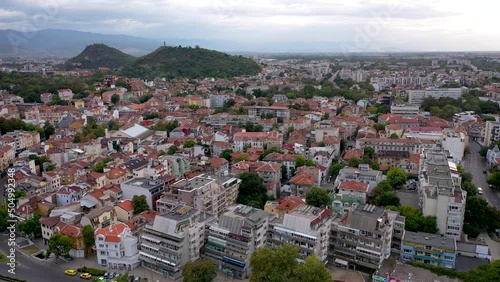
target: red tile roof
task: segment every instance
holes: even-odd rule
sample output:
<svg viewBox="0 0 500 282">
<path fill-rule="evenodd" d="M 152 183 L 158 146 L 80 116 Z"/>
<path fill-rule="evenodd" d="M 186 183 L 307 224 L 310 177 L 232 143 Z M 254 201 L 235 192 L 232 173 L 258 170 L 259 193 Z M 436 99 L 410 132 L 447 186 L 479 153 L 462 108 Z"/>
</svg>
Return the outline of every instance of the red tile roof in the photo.
<svg viewBox="0 0 500 282">
<path fill-rule="evenodd" d="M 344 190 L 356 191 L 363 192 L 367 192 L 368 190 L 369 185 L 367 183 L 352 181 L 344 181 L 340 183 L 339 188 L 339 189 Z"/>
<path fill-rule="evenodd" d="M 101 235 L 105 237 L 105 241 L 108 242 L 118 243 L 121 242 L 120 236 L 124 231 L 126 229 L 130 227 L 127 224 L 123 223 L 117 223 L 110 226 L 104 228 L 100 228 L 95 231 L 95 235 Z"/>
<path fill-rule="evenodd" d="M 290 183 L 292 183 L 298 185 L 304 185 L 311 186 L 315 184 L 315 180 L 314 176 L 310 175 L 309 173 L 303 172 L 304 173 L 300 173 L 294 176 L 290 179 Z"/>
<path fill-rule="evenodd" d="M 134 209 L 133 204 L 134 203 L 130 200 L 128 199 L 126 200 L 125 200 L 118 204 L 117 206 L 121 208 L 126 211 L 132 211 Z"/>
</svg>

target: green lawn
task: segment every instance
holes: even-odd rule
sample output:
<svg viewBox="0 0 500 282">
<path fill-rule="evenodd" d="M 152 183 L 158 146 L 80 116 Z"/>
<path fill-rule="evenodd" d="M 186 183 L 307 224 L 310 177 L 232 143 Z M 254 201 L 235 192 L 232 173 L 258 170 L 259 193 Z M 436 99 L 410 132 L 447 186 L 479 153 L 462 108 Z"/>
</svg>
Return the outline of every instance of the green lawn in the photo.
<svg viewBox="0 0 500 282">
<path fill-rule="evenodd" d="M 0 263 L 5 263 L 9 262 L 9 260 L 4 254 L 0 252 Z"/>
</svg>

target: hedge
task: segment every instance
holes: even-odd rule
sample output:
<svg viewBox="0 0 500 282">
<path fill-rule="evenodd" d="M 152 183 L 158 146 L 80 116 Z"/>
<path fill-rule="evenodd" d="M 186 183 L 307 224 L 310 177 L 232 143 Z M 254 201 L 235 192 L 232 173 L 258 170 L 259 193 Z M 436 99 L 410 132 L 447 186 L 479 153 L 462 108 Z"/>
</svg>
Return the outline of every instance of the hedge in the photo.
<svg viewBox="0 0 500 282">
<path fill-rule="evenodd" d="M 26 280 L 22 280 L 17 278 L 12 277 L 3 275 L 0 274 L 0 280 L 11 282 L 27 282 Z"/>
<path fill-rule="evenodd" d="M 107 271 L 93 268 L 83 267 L 84 268 L 79 268 L 77 271 L 79 272 L 88 273 L 94 276 L 100 276 L 104 275 Z"/>
</svg>

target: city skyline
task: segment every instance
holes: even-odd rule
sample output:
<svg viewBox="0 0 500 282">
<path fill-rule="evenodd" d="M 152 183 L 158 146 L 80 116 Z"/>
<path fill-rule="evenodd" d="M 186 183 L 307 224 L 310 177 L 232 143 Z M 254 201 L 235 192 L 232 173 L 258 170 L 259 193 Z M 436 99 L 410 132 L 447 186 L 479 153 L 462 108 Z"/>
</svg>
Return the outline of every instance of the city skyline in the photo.
<svg viewBox="0 0 500 282">
<path fill-rule="evenodd" d="M 109 34 L 122 34 L 157 39 L 172 38 L 220 41 L 226 50 L 257 51 L 339 51 L 348 52 L 371 51 L 493 51 L 500 50 L 500 41 L 494 28 L 496 6 L 500 5 L 482 0 L 473 3 L 462 1 L 422 1 L 418 3 L 405 3 L 401 1 L 300 1 L 296 0 L 254 1 L 225 0 L 215 1 L 180 1 L 176 0 L 112 1 L 100 0 L 81 2 L 62 0 L 39 0 L 21 1 L 6 0 L 0 11 L 0 29 L 11 29 L 29 32 L 45 29 L 58 28 Z"/>
</svg>

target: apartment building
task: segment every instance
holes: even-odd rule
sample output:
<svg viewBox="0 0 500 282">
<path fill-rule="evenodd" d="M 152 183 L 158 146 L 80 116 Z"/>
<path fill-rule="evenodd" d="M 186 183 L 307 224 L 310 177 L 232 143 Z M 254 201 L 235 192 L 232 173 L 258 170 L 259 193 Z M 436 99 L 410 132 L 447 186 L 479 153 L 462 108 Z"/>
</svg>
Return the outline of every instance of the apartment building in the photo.
<svg viewBox="0 0 500 282">
<path fill-rule="evenodd" d="M 457 245 L 456 238 L 452 237 L 441 236 L 429 233 L 406 231 L 403 238 L 400 257 L 402 262 L 414 261 L 426 264 L 432 266 L 436 266 L 444 268 L 455 268 Z"/>
<path fill-rule="evenodd" d="M 229 208 L 227 212 L 222 215 L 218 218 L 214 218 L 207 223 L 207 241 L 202 250 L 202 257 L 212 260 L 217 265 L 218 269 L 223 269 L 227 272 L 231 272 L 234 278 L 242 279 L 247 277 L 251 274 L 250 263 L 250 256 L 256 249 L 265 245 L 269 223 L 276 215 L 251 207 L 243 205 L 237 205 Z"/>
<path fill-rule="evenodd" d="M 489 146 L 493 143 L 497 141 L 500 141 L 500 121 L 486 121 L 484 133 L 484 142 L 485 146 Z"/>
<path fill-rule="evenodd" d="M 245 146 L 253 148 L 263 148 L 266 143 L 268 148 L 276 147 L 280 150 L 283 142 L 283 135 L 277 131 L 271 131 L 269 132 L 239 132 L 234 134 L 233 139 L 233 151 L 238 152 L 243 151 Z"/>
<path fill-rule="evenodd" d="M 280 117 L 284 119 L 290 119 L 290 109 L 287 107 L 275 107 L 271 106 L 267 107 L 259 106 L 250 106 L 252 107 L 247 107 L 249 116 L 259 116 L 267 114 L 271 114 L 275 117 Z"/>
<path fill-rule="evenodd" d="M 182 273 L 182 267 L 190 260 L 194 261 L 200 258 L 200 249 L 202 248 L 205 237 L 205 224 L 206 214 L 186 205 L 179 205 L 170 212 L 162 215 L 156 215 L 153 222 L 144 226 L 140 241 L 140 247 L 139 258 L 143 267 L 151 270 L 171 279 L 177 279 L 181 277 Z"/>
<path fill-rule="evenodd" d="M 415 153 L 411 153 L 407 151 L 379 151 L 376 156 L 376 160 L 379 165 L 379 169 L 382 171 L 386 171 L 392 167 L 397 167 L 403 169 L 404 171 L 413 175 L 418 175 L 419 171 L 420 159 L 420 154 Z"/>
<path fill-rule="evenodd" d="M 156 176 L 152 176 L 147 178 L 134 178 L 120 184 L 121 189 L 123 194 L 123 198 L 128 199 L 132 199 L 134 195 L 145 195 L 149 206 L 152 210 L 156 210 L 156 202 L 160 197 L 161 193 L 164 191 L 164 182 Z"/>
<path fill-rule="evenodd" d="M 199 211 L 220 215 L 226 207 L 226 195 L 225 190 L 220 183 L 217 178 L 209 175 L 200 175 L 193 178 L 180 180 L 171 185 L 171 189 L 177 194 L 177 199 L 185 204 L 194 208 Z"/>
<path fill-rule="evenodd" d="M 414 105 L 420 106 L 425 99 L 425 98 L 430 97 L 437 99 L 444 97 L 450 97 L 448 98 L 459 99 L 462 95 L 462 88 L 429 88 L 424 90 L 409 90 L 408 92 L 409 104 Z"/>
<path fill-rule="evenodd" d="M 213 95 L 215 94 L 211 94 L 209 95 L 210 103 L 210 107 L 212 108 L 223 107 L 225 106 L 227 101 L 229 98 L 229 96 L 225 94 L 221 94 Z"/>
<path fill-rule="evenodd" d="M 340 267 L 368 272 L 379 269 L 382 265 L 383 261 L 389 257 L 393 247 L 392 242 L 394 233 L 395 221 L 399 224 L 404 221 L 404 217 L 399 216 L 397 212 L 390 211 L 383 208 L 372 205 L 359 205 L 352 211 L 348 211 L 342 216 L 333 220 L 331 229 L 330 244 L 330 261 Z"/>
<path fill-rule="evenodd" d="M 224 126 L 229 125 L 237 126 L 239 124 L 245 124 L 248 122 L 255 124 L 260 124 L 261 119 L 260 116 L 242 115 L 232 115 L 225 113 L 216 114 L 206 117 L 203 121 L 205 124 L 210 125 L 215 129 L 213 130 L 221 130 Z"/>
<path fill-rule="evenodd" d="M 350 181 L 367 183 L 370 191 L 382 180 L 383 173 L 380 171 L 371 169 L 368 164 L 359 164 L 358 168 L 352 167 L 345 167 L 340 170 L 338 175 L 334 183 L 334 187 L 338 187 L 341 182 Z"/>
<path fill-rule="evenodd" d="M 414 105 L 403 103 L 393 103 L 391 106 L 390 110 L 391 114 L 395 114 L 404 116 L 413 117 L 417 117 L 419 113 L 419 107 L 418 105 Z"/>
<path fill-rule="evenodd" d="M 420 205 L 422 212 L 425 216 L 436 216 L 437 220 L 437 225 L 441 234 L 452 237 L 459 238 L 463 230 L 464 212 L 465 214 L 466 191 L 462 190 L 458 181 L 454 182 L 447 154 L 441 149 L 435 150 L 425 150 L 421 158 L 421 166 L 419 178 L 420 182 L 419 192 L 420 196 Z"/>
<path fill-rule="evenodd" d="M 399 139 L 377 138 L 363 138 L 356 140 L 356 148 L 363 148 L 368 146 L 373 148 L 376 154 L 377 153 L 382 150 L 387 151 L 407 151 L 411 153 L 416 153 L 420 154 L 425 149 L 431 149 L 437 147 L 438 141 L 427 140 L 411 139 Z"/>
<path fill-rule="evenodd" d="M 128 225 L 124 223 L 117 223 L 107 227 L 95 230 L 95 245 L 97 257 L 97 263 L 104 267 L 112 269 L 120 268 L 121 269 L 132 270 L 140 264 L 139 260 L 138 239 L 132 233 Z"/>
<path fill-rule="evenodd" d="M 333 211 L 328 209 L 323 209 L 308 205 L 301 205 L 291 212 L 281 217 L 276 218 L 269 222 L 269 226 L 268 245 L 272 247 L 277 247 L 283 244 L 290 244 L 299 248 L 299 259 L 303 260 L 310 255 L 315 255 L 325 263 L 327 263 L 330 232 L 333 215 Z"/>
</svg>

